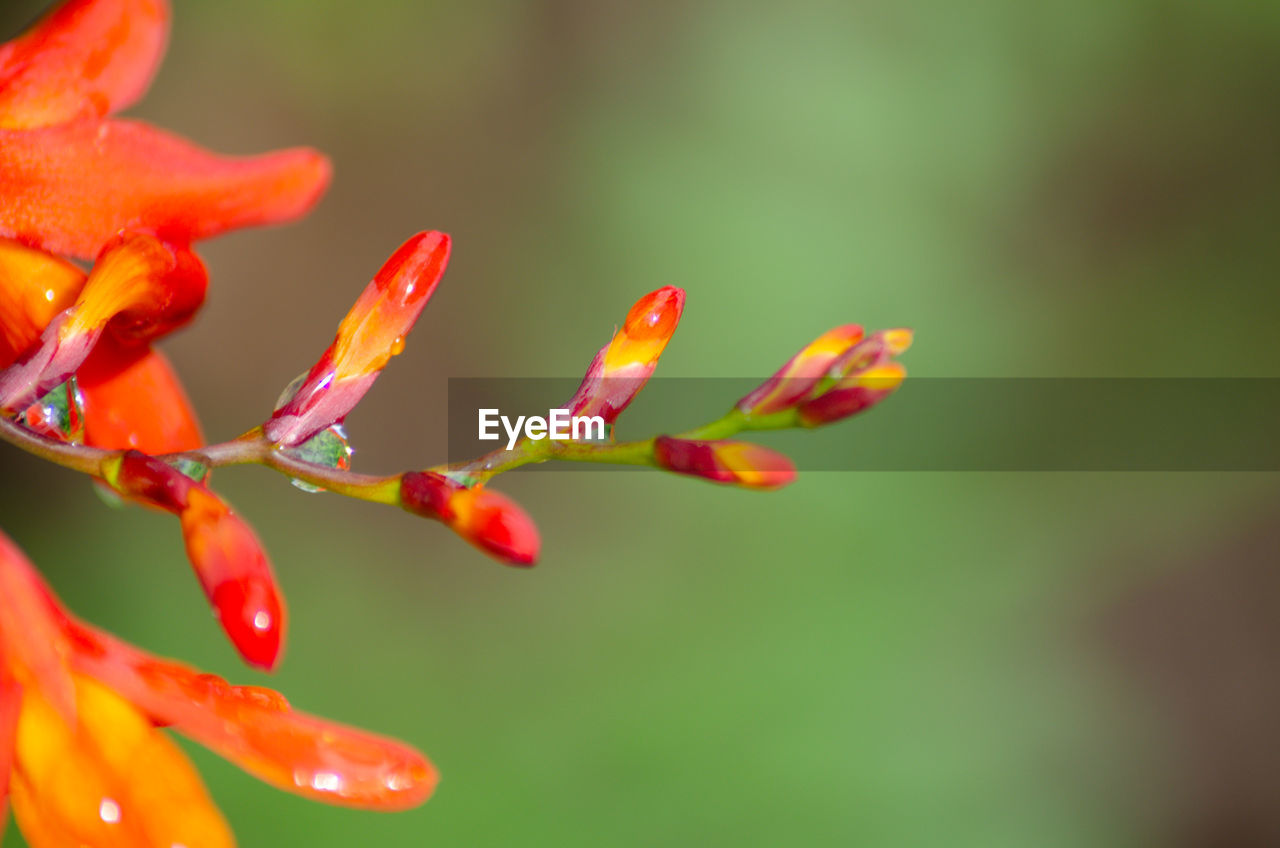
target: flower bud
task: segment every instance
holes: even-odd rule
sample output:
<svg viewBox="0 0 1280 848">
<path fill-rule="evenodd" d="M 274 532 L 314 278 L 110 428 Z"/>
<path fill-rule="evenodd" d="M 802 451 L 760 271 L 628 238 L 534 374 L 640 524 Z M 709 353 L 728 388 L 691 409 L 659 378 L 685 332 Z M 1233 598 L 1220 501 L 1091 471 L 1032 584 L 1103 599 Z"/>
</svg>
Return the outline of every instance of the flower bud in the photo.
<svg viewBox="0 0 1280 848">
<path fill-rule="evenodd" d="M 179 515 L 187 554 L 196 575 L 227 636 L 248 664 L 271 670 L 280 657 L 286 624 L 285 608 L 273 571 L 253 530 L 220 499 L 208 489 L 161 460 L 130 450 L 103 474 L 109 484 L 120 494 Z"/>
<path fill-rule="evenodd" d="M 675 331 L 682 314 L 685 297 L 683 289 L 667 286 L 646 295 L 634 304 L 611 342 L 597 353 L 576 393 L 566 406 L 572 415 L 601 416 L 611 425 L 644 386 L 656 367 L 658 360 Z"/>
<path fill-rule="evenodd" d="M 437 286 L 447 266 L 451 243 L 448 235 L 437 232 L 423 232 L 410 239 L 389 258 L 342 321 L 334 341 L 302 381 L 295 393 L 278 408 L 263 429 L 268 440 L 285 447 L 298 445 L 333 424 L 340 423 L 366 393 L 391 358 L 402 351 L 405 339 Z"/>
<path fill-rule="evenodd" d="M 863 338 L 864 330 L 860 325 L 850 324 L 834 328 L 816 339 L 792 357 L 772 377 L 739 401 L 736 408 L 749 415 L 765 415 L 790 408 L 812 390 L 840 357 Z"/>
<path fill-rule="evenodd" d="M 511 565 L 530 566 L 536 561 L 540 548 L 540 538 L 535 524 L 523 509 L 505 496 L 481 486 L 465 487 L 440 474 L 432 472 L 408 472 L 401 477 L 400 506 L 412 513 L 441 521 L 461 537 L 497 559 Z"/>
<path fill-rule="evenodd" d="M 796 475 L 794 465 L 786 456 L 756 444 L 728 440 L 708 441 L 697 441 L 661 436 L 656 439 L 654 450 L 655 459 L 659 467 L 672 472 L 699 477 L 719 483 L 739 486 L 746 489 L 769 490 L 780 488 L 793 482 Z"/>
</svg>

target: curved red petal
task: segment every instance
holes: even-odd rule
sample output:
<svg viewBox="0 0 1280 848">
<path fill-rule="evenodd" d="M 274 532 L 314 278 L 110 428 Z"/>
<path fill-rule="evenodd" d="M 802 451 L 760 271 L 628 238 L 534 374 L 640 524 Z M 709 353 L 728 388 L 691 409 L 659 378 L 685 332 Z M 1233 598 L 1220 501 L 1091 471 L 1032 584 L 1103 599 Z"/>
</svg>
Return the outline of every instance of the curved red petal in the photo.
<svg viewBox="0 0 1280 848">
<path fill-rule="evenodd" d="M 98 117 L 127 107 L 144 94 L 165 50 L 169 21 L 169 8 L 166 0 L 67 0 L 22 36 L 0 47 L 0 129 L 23 129 L 62 123 L 81 117 Z"/>
<path fill-rule="evenodd" d="M 314 150 L 299 148 L 248 157 L 228 157 L 212 153 L 176 136 L 138 122 L 115 120 L 86 120 L 30 131 L 0 130 L 0 234 L 56 253 L 91 258 L 122 228 L 153 233 L 172 243 L 187 243 L 244 227 L 285 222 L 302 216 L 316 203 L 330 181 L 329 161 Z"/>
<path fill-rule="evenodd" d="M 204 442 L 195 412 L 174 370 L 163 353 L 145 346 L 124 346 L 109 334 L 102 338 L 76 374 L 82 397 L 86 444 L 107 449 L 135 449 L 148 454 L 176 453 L 198 449 Z"/>
</svg>

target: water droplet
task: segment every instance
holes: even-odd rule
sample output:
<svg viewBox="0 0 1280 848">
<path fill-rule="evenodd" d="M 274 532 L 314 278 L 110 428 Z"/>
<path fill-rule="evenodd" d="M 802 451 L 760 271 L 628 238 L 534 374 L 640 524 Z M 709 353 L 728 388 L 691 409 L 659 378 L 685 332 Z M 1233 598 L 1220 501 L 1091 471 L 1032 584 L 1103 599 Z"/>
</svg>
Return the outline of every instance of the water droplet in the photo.
<svg viewBox="0 0 1280 848">
<path fill-rule="evenodd" d="M 17 421 L 30 430 L 48 438 L 81 445 L 84 435 L 84 400 L 73 375 L 69 380 L 51 390 L 21 413 Z"/>
<path fill-rule="evenodd" d="M 112 799 L 108 798 L 103 798 L 100 804 L 99 811 L 99 816 L 101 820 L 109 824 L 119 823 L 121 810 L 118 803 Z"/>
<path fill-rule="evenodd" d="M 303 372 L 296 377 L 283 389 L 274 406 L 272 411 L 277 411 L 287 404 L 296 394 L 308 376 L 309 372 Z"/>
<path fill-rule="evenodd" d="M 339 470 L 346 470 L 350 468 L 353 451 L 342 425 L 336 424 L 317 434 L 299 446 L 285 451 L 288 455 L 309 463 Z M 322 488 L 298 479 L 292 479 L 293 485 L 303 491 L 314 493 L 325 491 Z"/>
<path fill-rule="evenodd" d="M 403 336 L 397 336 L 393 341 L 390 350 L 390 356 L 397 356 L 401 354 L 405 347 L 405 340 Z"/>
</svg>

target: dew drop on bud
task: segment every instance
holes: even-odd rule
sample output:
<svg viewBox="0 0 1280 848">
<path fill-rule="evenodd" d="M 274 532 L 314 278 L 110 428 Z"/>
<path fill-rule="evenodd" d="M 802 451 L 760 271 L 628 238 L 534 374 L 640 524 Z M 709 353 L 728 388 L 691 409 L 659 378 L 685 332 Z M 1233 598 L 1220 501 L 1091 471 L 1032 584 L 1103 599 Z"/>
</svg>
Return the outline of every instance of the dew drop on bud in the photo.
<svg viewBox="0 0 1280 848">
<path fill-rule="evenodd" d="M 273 408 L 273 412 L 277 411 L 286 405 L 296 395 L 308 376 L 310 372 L 303 372 L 289 382 L 282 391 Z"/>
</svg>

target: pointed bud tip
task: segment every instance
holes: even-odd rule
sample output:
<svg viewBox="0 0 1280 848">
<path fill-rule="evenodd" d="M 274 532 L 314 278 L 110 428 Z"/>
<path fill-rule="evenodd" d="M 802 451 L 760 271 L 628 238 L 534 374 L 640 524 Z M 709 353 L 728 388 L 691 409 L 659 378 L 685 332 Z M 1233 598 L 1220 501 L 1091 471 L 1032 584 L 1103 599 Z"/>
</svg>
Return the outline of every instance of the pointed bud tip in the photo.
<svg viewBox="0 0 1280 848">
<path fill-rule="evenodd" d="M 282 600 L 272 584 L 264 579 L 230 580 L 215 589 L 211 598 L 215 613 L 232 644 L 247 663 L 264 671 L 272 671 L 277 667 L 283 651 L 286 614 Z"/>
</svg>

